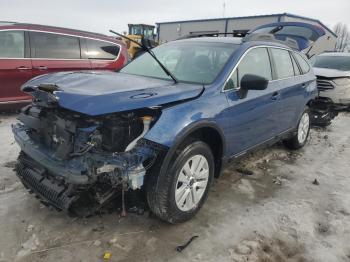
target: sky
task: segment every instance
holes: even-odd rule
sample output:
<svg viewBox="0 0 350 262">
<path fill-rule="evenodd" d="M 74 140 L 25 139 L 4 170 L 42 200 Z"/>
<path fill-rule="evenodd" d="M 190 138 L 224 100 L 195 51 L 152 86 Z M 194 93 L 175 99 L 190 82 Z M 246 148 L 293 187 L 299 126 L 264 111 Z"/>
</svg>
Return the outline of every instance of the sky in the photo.
<svg viewBox="0 0 350 262">
<path fill-rule="evenodd" d="M 108 30 L 112 29 L 120 32 L 127 31 L 127 23 L 141 23 L 154 24 L 158 22 L 184 20 L 242 16 L 271 14 L 288 12 L 294 14 L 318 19 L 327 26 L 333 29 L 334 25 L 339 22 L 346 23 L 350 29 L 350 0 L 239 0 L 149 0 L 145 1 L 129 0 L 42 0 L 0 0 L 0 21 L 8 21 L 23 22 L 66 27 L 108 34 Z M 223 6 L 225 2 L 225 13 Z"/>
</svg>

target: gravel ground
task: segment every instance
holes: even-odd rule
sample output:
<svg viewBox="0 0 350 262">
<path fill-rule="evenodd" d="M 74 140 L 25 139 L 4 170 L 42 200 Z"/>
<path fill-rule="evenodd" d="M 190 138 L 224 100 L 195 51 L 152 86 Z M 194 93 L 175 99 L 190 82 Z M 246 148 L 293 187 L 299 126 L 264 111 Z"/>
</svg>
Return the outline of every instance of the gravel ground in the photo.
<svg viewBox="0 0 350 262">
<path fill-rule="evenodd" d="M 0 160 L 0 261 L 103 261 L 104 252 L 110 252 L 111 256 L 110 261 L 264 261 L 282 262 L 287 261 L 322 261 L 327 262 L 350 261 L 350 114 L 342 114 L 327 129 L 313 129 L 308 142 L 304 149 L 296 152 L 289 151 L 279 144 L 247 156 L 238 163 L 225 170 L 223 176 L 213 185 L 207 202 L 195 218 L 185 224 L 171 225 L 162 222 L 151 216 L 147 212 L 143 215 L 130 214 L 125 218 L 120 218 L 117 212 L 84 219 L 71 218 L 61 212 L 51 211 L 26 191 L 15 175 L 13 169 L 19 150 L 12 137 L 9 126 L 16 121 L 16 115 L 0 115 L 0 139 L 1 143 Z M 176 246 L 183 244 L 194 235 L 199 235 L 183 253 L 175 251 Z M 242 172 L 252 174 L 242 176 Z"/>
</svg>

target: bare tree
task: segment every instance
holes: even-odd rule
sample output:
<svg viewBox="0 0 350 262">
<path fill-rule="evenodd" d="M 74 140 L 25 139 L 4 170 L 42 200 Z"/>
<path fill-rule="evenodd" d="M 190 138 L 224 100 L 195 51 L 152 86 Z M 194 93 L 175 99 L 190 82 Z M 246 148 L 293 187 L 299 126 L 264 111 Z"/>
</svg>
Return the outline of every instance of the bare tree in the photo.
<svg viewBox="0 0 350 262">
<path fill-rule="evenodd" d="M 335 48 L 335 51 L 342 52 L 344 52 L 346 49 L 349 43 L 350 39 L 350 34 L 346 24 L 339 23 L 338 22 L 334 28 L 335 35 L 336 33 L 338 37 Z"/>
</svg>

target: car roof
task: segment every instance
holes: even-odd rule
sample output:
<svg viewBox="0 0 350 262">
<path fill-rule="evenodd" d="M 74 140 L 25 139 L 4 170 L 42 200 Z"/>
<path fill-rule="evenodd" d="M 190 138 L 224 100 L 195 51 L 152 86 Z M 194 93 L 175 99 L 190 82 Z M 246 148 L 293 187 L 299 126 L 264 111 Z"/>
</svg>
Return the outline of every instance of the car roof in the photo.
<svg viewBox="0 0 350 262">
<path fill-rule="evenodd" d="M 217 43 L 221 43 L 234 44 L 241 45 L 244 43 L 248 43 L 250 47 L 251 46 L 262 46 L 260 45 L 275 47 L 282 47 L 290 50 L 294 50 L 289 47 L 281 43 L 270 41 L 255 41 L 257 40 L 251 41 L 246 41 L 248 42 L 243 41 L 243 38 L 239 37 L 195 37 L 191 38 L 178 40 L 175 40 L 175 42 L 200 42 Z M 297 51 L 299 50 L 295 50 L 293 51 Z"/>
<path fill-rule="evenodd" d="M 0 22 L 0 30 L 5 30 L 3 29 L 9 30 L 13 29 L 22 30 L 20 29 L 26 30 L 41 31 L 45 31 L 54 33 L 67 34 L 76 36 L 81 37 L 94 38 L 102 40 L 105 40 L 122 44 L 122 41 L 119 40 L 111 36 L 104 35 L 104 34 L 86 31 L 61 27 L 52 26 L 36 24 L 25 23 L 7 22 Z"/>
<path fill-rule="evenodd" d="M 346 57 L 350 57 L 350 53 L 342 52 L 327 52 L 323 53 L 317 56 L 339 56 Z"/>
</svg>

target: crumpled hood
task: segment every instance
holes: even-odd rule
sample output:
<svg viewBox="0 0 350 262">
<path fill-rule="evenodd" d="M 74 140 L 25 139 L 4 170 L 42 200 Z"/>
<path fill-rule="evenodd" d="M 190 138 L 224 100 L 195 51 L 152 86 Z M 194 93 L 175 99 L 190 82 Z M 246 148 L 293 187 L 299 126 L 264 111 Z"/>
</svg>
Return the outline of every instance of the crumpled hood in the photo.
<svg viewBox="0 0 350 262">
<path fill-rule="evenodd" d="M 93 116 L 136 109 L 155 106 L 197 97 L 203 92 L 203 86 L 196 84 L 174 83 L 169 81 L 121 73 L 102 71 L 98 72 L 86 71 L 80 72 L 64 72 L 44 75 L 34 78 L 23 85 L 21 89 L 25 92 L 32 94 L 34 97 L 39 86 L 44 85 L 50 85 L 58 87 L 53 94 L 59 106 L 74 111 Z"/>
<path fill-rule="evenodd" d="M 346 77 L 350 77 L 350 73 L 349 71 L 345 71 L 333 69 L 325 68 L 320 68 L 314 67 L 313 69 L 316 76 L 319 76 L 329 78 L 335 78 Z"/>
</svg>

